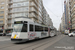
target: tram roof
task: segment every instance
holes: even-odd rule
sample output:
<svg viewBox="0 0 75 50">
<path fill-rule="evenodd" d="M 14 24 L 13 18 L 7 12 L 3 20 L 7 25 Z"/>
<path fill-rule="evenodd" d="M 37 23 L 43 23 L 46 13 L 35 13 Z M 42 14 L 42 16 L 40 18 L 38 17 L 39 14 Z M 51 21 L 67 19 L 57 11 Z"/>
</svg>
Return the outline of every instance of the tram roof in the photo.
<svg viewBox="0 0 75 50">
<path fill-rule="evenodd" d="M 34 22 L 34 21 L 28 18 L 15 18 L 15 21 L 25 21 Z"/>
</svg>

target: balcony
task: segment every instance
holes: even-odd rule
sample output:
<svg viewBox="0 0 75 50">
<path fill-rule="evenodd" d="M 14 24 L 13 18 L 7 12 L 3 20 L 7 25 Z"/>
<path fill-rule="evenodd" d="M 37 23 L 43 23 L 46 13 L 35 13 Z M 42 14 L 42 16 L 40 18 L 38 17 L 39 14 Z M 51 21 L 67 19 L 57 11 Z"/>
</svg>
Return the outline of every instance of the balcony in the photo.
<svg viewBox="0 0 75 50">
<path fill-rule="evenodd" d="M 8 11 L 9 14 L 12 14 L 12 11 Z"/>
<path fill-rule="evenodd" d="M 9 26 L 8 25 L 8 29 L 13 29 L 13 27 Z"/>
<path fill-rule="evenodd" d="M 7 7 L 10 9 L 12 9 L 12 6 Z"/>
<path fill-rule="evenodd" d="M 11 0 L 9 2 L 9 4 L 13 4 L 13 1 Z"/>
<path fill-rule="evenodd" d="M 8 19 L 11 19 L 12 17 L 13 16 L 9 16 Z"/>
<path fill-rule="evenodd" d="M 36 13 L 38 16 L 38 11 L 34 9 L 36 8 L 32 7 L 30 10 L 30 12 Z"/>
<path fill-rule="evenodd" d="M 38 19 L 36 15 L 33 13 L 32 12 L 29 16 L 30 18 L 34 18 Z"/>
<path fill-rule="evenodd" d="M 12 23 L 11 19 L 9 22 L 8 20 L 8 24 L 11 24 Z"/>
<path fill-rule="evenodd" d="M 38 5 L 38 2 L 35 0 L 31 0 L 34 1 L 35 4 Z"/>
<path fill-rule="evenodd" d="M 38 8 L 38 7 L 33 1 L 30 6 L 32 7 L 33 5 L 37 10 Z"/>
</svg>

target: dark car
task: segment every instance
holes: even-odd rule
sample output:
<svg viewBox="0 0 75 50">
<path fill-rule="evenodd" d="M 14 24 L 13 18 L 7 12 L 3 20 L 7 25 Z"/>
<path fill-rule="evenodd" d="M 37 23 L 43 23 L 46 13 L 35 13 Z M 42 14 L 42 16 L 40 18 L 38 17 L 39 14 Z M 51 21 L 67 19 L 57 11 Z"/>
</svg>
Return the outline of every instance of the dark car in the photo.
<svg viewBox="0 0 75 50">
<path fill-rule="evenodd" d="M 6 36 L 6 33 L 3 33 L 3 36 Z"/>
</svg>

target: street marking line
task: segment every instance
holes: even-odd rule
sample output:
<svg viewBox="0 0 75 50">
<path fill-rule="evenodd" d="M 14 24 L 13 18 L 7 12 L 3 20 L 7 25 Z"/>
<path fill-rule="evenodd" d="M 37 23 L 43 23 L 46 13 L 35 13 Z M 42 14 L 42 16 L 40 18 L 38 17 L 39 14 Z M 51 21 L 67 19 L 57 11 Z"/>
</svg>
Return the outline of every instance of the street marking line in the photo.
<svg viewBox="0 0 75 50">
<path fill-rule="evenodd" d="M 11 39 L 5 39 L 3 40 L 4 39 L 0 40 L 0 42 L 3 41 L 7 41 Z"/>
<path fill-rule="evenodd" d="M 57 40 L 47 44 L 43 46 L 36 49 L 34 50 L 41 50 L 39 49 L 43 50 L 52 45 L 60 40 L 66 36 L 64 36 L 59 39 L 57 39 Z"/>
<path fill-rule="evenodd" d="M 42 45 L 46 44 L 51 41 L 52 43 L 55 39 L 56 41 L 56 38 L 60 39 L 58 38 L 61 37 L 62 38 L 64 36 L 59 35 L 61 36 L 58 36 L 55 38 L 55 37 L 51 39 L 50 40 L 50 41 L 44 42 L 40 44 L 35 45 L 28 48 L 24 48 L 21 50 L 36 50 L 38 48 L 42 47 Z M 40 48 L 39 50 L 41 50 Z"/>
</svg>

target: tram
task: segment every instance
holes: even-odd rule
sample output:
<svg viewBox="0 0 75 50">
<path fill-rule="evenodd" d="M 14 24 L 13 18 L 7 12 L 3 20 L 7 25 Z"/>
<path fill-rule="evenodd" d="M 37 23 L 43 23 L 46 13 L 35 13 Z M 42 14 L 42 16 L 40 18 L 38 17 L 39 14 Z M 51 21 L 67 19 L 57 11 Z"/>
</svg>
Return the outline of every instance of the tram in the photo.
<svg viewBox="0 0 75 50">
<path fill-rule="evenodd" d="M 19 18 L 15 19 L 14 23 L 13 30 L 11 38 L 11 41 L 18 42 L 23 42 L 36 39 L 41 38 L 43 38 L 51 36 L 50 29 L 50 27 L 36 23 L 33 21 L 29 19 L 23 18 Z M 55 36 L 55 34 L 52 34 L 52 36 Z"/>
</svg>

